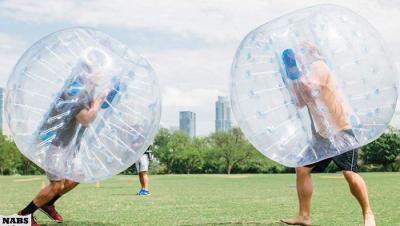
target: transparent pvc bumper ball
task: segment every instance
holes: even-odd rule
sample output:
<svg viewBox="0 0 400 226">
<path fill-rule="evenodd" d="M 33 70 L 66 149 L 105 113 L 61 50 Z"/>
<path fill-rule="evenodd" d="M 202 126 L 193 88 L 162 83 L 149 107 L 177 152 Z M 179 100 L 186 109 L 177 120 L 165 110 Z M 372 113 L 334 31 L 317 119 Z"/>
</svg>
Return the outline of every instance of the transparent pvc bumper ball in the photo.
<svg viewBox="0 0 400 226">
<path fill-rule="evenodd" d="M 378 138 L 387 127 L 394 113 L 397 100 L 397 81 L 398 75 L 390 55 L 376 30 L 362 17 L 347 9 L 332 5 L 320 5 L 296 11 L 273 20 L 251 31 L 241 43 L 236 53 L 231 70 L 231 94 L 232 108 L 239 125 L 251 143 L 266 156 L 284 165 L 293 167 L 305 165 L 338 155 L 366 144 Z"/>
<path fill-rule="evenodd" d="M 159 127 L 160 115 L 160 96 L 156 78 L 153 69 L 145 59 L 131 51 L 127 46 L 107 35 L 91 28 L 71 28 L 48 35 L 29 48 L 19 60 L 8 80 L 5 104 L 6 117 L 12 136 L 21 152 L 27 157 L 50 174 L 79 182 L 94 182 L 110 177 L 126 169 L 139 159 L 151 143 Z"/>
</svg>

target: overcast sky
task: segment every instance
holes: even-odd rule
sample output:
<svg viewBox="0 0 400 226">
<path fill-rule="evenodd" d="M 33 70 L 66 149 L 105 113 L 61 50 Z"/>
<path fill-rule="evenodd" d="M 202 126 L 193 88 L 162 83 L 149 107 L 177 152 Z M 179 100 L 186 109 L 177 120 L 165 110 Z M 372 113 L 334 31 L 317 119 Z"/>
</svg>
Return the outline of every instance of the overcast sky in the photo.
<svg viewBox="0 0 400 226">
<path fill-rule="evenodd" d="M 311 0 L 236 0 L 204 0 L 200 1 L 186 0 L 140 0 L 135 1 L 109 0 L 89 1 L 73 0 L 69 1 L 27 0 L 28 1 L 0 1 L 0 86 L 4 87 L 13 66 L 26 48 L 42 37 L 52 32 L 72 26 L 92 26 L 125 43 L 138 53 L 147 58 L 154 68 L 160 81 L 163 103 L 161 124 L 165 127 L 178 126 L 178 111 L 187 110 L 197 112 L 197 134 L 204 135 L 214 131 L 215 103 L 218 95 L 228 95 L 229 73 L 234 53 L 242 38 L 252 29 L 272 19 L 292 11 L 317 4 L 332 3 L 349 8 L 363 16 L 380 31 L 384 39 L 392 49 L 396 63 L 400 61 L 400 0 L 337 0 L 333 1 Z"/>
</svg>

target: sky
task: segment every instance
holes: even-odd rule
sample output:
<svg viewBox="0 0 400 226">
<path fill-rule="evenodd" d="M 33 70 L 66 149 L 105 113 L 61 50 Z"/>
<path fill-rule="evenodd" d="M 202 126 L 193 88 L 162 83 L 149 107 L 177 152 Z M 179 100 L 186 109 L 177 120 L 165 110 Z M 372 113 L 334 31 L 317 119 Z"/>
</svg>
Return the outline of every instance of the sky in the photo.
<svg viewBox="0 0 400 226">
<path fill-rule="evenodd" d="M 90 26 L 108 34 L 128 45 L 131 49 L 148 59 L 155 71 L 159 80 L 162 98 L 162 112 L 161 125 L 166 128 L 179 126 L 179 111 L 192 111 L 196 113 L 197 121 L 197 134 L 204 135 L 214 131 L 215 111 L 215 102 L 218 95 L 229 95 L 229 85 L 230 69 L 234 54 L 240 42 L 248 32 L 272 19 L 293 11 L 318 4 L 334 4 L 346 7 L 366 18 L 379 32 L 392 51 L 394 59 L 400 67 L 400 0 L 249 0 L 135 0 L 90 0 L 86 1 L 78 0 L 53 1 L 47 0 L 28 0 L 12 1 L 0 0 L 0 86 L 4 88 L 12 68 L 25 49 L 44 36 L 55 31 L 74 26 Z M 394 124 L 400 126 L 400 120 L 395 116 Z"/>
</svg>

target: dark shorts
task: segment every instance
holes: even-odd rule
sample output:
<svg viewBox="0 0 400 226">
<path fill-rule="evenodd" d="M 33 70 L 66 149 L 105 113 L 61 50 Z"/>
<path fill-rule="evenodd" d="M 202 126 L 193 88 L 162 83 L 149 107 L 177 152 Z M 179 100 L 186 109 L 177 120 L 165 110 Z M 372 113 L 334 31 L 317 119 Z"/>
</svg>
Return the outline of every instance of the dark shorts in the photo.
<svg viewBox="0 0 400 226">
<path fill-rule="evenodd" d="M 313 168 L 312 172 L 324 172 L 332 160 L 340 170 L 345 171 L 349 171 L 358 172 L 358 167 L 357 163 L 358 159 L 359 148 L 357 148 L 352 150 L 344 152 L 336 156 L 314 163 L 304 166 L 306 167 Z M 336 145 L 331 145 L 331 143 L 328 139 L 324 138 L 317 133 L 314 133 L 314 144 L 313 149 L 317 150 L 321 153 L 332 153 L 338 151 Z M 343 144 L 342 148 L 349 144 L 347 147 L 351 147 L 356 140 L 355 136 L 352 130 L 344 130 L 337 134 L 341 134 L 339 137 L 343 138 L 342 143 Z"/>
<path fill-rule="evenodd" d="M 312 172 L 324 172 L 326 168 L 327 168 L 331 161 L 333 161 L 340 170 L 345 171 L 349 171 L 358 172 L 358 167 L 357 163 L 358 159 L 359 148 L 357 148 L 334 157 L 323 160 L 309 165 L 304 166 L 306 167 L 313 168 Z"/>
</svg>

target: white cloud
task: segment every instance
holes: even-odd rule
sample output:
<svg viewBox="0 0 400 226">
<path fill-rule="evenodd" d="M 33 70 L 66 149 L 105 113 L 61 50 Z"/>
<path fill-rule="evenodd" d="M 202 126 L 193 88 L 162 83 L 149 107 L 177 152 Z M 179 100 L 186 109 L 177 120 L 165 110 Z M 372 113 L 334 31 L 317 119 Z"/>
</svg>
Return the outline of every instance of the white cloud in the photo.
<svg viewBox="0 0 400 226">
<path fill-rule="evenodd" d="M 197 133 L 201 135 L 207 134 L 209 132 L 214 130 L 215 110 L 215 103 L 217 96 L 226 94 L 216 89 L 207 89 L 201 88 L 190 90 L 183 90 L 176 87 L 165 87 L 163 91 L 163 114 L 161 122 L 164 127 L 168 127 L 179 126 L 179 111 L 192 111 L 196 113 L 196 121 Z"/>
<path fill-rule="evenodd" d="M 162 122 L 165 127 L 178 126 L 178 111 L 187 110 L 195 112 L 197 116 L 197 134 L 204 135 L 214 130 L 215 110 L 215 102 L 218 95 L 228 95 L 229 86 L 228 88 L 229 73 L 233 52 L 220 49 L 211 49 L 207 50 L 186 50 L 159 52 L 150 52 L 145 55 L 149 60 L 154 68 L 160 81 L 161 90 L 163 102 Z"/>
<path fill-rule="evenodd" d="M 182 90 L 178 88 L 174 87 L 167 87 L 164 89 L 163 102 L 163 107 L 175 107 L 184 110 L 188 110 L 196 108 L 200 108 L 210 103 L 210 100 L 215 100 L 218 95 L 222 95 L 222 92 L 218 90 L 206 89 Z"/>
<path fill-rule="evenodd" d="M 232 61 L 235 49 L 213 48 L 215 49 L 191 50 L 179 50 L 159 52 L 144 52 L 143 54 L 150 62 L 155 69 L 161 84 L 161 85 L 174 86 L 185 89 L 204 88 L 212 88 L 227 92 L 230 68 Z"/>
<path fill-rule="evenodd" d="M 0 16 L 37 25 L 64 23 L 76 26 L 88 26 L 118 28 L 135 36 L 135 29 L 145 29 L 159 32 L 161 37 L 163 32 L 170 35 L 175 34 L 178 39 L 186 40 L 191 39 L 195 41 L 201 39 L 206 42 L 223 46 L 228 43 L 236 44 L 252 29 L 270 20 L 295 10 L 318 4 L 337 4 L 351 9 L 368 19 L 380 32 L 390 45 L 400 39 L 400 32 L 393 32 L 398 30 L 398 25 L 393 21 L 400 21 L 400 7 L 397 0 L 373 0 L 369 1 L 359 0 L 304 0 L 300 1 L 284 0 L 250 0 L 245 2 L 238 0 L 203 1 L 169 0 L 158 0 L 136 1 L 114 0 L 81 1 L 77 0 L 65 1 L 37 0 L 25 0 L 23 1 L 0 1 Z M 394 46 L 396 52 L 400 52 L 400 47 Z"/>
<path fill-rule="evenodd" d="M 0 4 L 0 15 L 10 17 L 16 20 L 28 22 L 47 23 L 67 22 L 78 25 L 100 26 L 101 25 L 125 28 L 150 28 L 163 31 L 175 32 L 184 36 L 199 35 L 206 39 L 218 40 L 239 39 L 250 30 L 263 23 L 291 11 L 316 4 L 327 3 L 333 3 L 348 7 L 368 18 L 385 31 L 396 26 L 391 16 L 398 16 L 398 2 L 377 0 L 373 1 L 353 0 L 308 0 L 298 1 L 256 0 L 243 2 L 239 0 L 204 1 L 164 0 L 133 1 L 115 0 L 81 1 L 77 0 L 69 1 L 46 1 L 27 0 L 23 1 L 5 1 Z"/>
<path fill-rule="evenodd" d="M 8 35 L 9 34 L 0 33 L 0 86 L 3 87 L 5 86 L 7 79 L 11 72 L 13 67 L 16 63 L 18 59 L 23 52 L 26 47 L 26 43 L 19 37 Z"/>
<path fill-rule="evenodd" d="M 178 110 L 191 110 L 197 113 L 198 134 L 205 134 L 214 130 L 214 103 L 217 95 L 228 95 L 229 72 L 233 56 L 240 41 L 250 30 L 268 21 L 291 11 L 317 4 L 326 3 L 332 3 L 347 7 L 365 17 L 377 28 L 389 45 L 394 53 L 394 57 L 399 64 L 400 47 L 399 43 L 400 35 L 396 21 L 400 21 L 400 13 L 398 0 L 304 0 L 300 1 L 288 0 L 250 0 L 246 1 L 236 0 L 205 1 L 165 0 L 127 1 L 119 0 L 78 1 L 23 0 L 25 1 L 0 1 L 0 19 L 5 18 L 42 28 L 51 25 L 65 24 L 73 26 L 83 25 L 99 27 L 106 32 L 118 39 L 127 39 L 127 44 L 139 50 L 141 54 L 147 58 L 155 69 L 161 84 L 164 104 L 162 121 L 169 126 L 178 122 Z M 22 52 L 23 40 L 10 36 L 6 38 L 0 36 L 0 76 L 8 75 L 17 58 Z M 8 46 L 8 52 L 2 50 L 2 46 Z M 137 38 L 139 31 L 151 31 L 142 33 Z M 6 79 L 0 78 L 0 82 Z"/>
<path fill-rule="evenodd" d="M 26 43 L 19 37 L 8 35 L 9 34 L 0 33 L 0 87 L 5 87 L 8 78 L 16 62 L 26 47 Z M 2 126 L 3 130 L 3 134 L 10 135 L 9 129 L 5 122 L 4 113 L 1 119 L 3 119 Z"/>
</svg>

